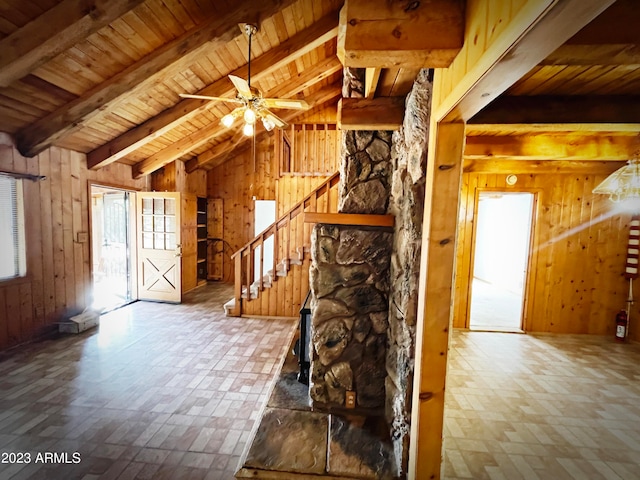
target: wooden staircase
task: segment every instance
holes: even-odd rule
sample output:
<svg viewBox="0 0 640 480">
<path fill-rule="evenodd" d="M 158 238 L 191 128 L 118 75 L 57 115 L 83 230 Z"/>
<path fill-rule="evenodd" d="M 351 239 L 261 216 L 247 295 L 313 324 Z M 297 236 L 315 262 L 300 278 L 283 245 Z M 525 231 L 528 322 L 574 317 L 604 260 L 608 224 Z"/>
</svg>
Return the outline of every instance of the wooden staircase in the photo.
<svg viewBox="0 0 640 480">
<path fill-rule="evenodd" d="M 280 218 L 231 256 L 234 263 L 234 298 L 225 304 L 225 313 L 229 316 L 268 316 L 297 317 L 309 289 L 310 243 L 312 225 L 304 222 L 302 213 L 307 212 L 337 212 L 339 172 L 336 172 Z M 263 252 L 273 244 L 273 262 L 267 266 Z"/>
</svg>

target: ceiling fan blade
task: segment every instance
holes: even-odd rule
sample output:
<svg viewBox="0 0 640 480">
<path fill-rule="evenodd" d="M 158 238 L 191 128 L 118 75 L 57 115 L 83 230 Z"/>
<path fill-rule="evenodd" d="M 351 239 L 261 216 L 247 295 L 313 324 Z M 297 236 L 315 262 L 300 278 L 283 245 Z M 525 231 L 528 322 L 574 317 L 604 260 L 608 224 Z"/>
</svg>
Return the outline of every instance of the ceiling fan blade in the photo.
<svg viewBox="0 0 640 480">
<path fill-rule="evenodd" d="M 234 75 L 227 75 L 232 82 L 240 94 L 244 97 L 249 99 L 253 97 L 253 95 L 247 81 L 241 78 Z"/>
<path fill-rule="evenodd" d="M 264 118 L 272 122 L 276 127 L 280 128 L 284 128 L 289 125 L 283 120 L 268 110 L 267 109 L 263 109 L 261 113 L 262 113 L 263 118 Z"/>
<path fill-rule="evenodd" d="M 292 99 L 266 98 L 262 99 L 262 103 L 267 107 L 271 108 L 292 109 L 308 109 L 309 107 L 308 103 L 304 100 Z"/>
<path fill-rule="evenodd" d="M 186 94 L 182 93 L 178 95 L 183 98 L 189 98 L 206 100 L 217 101 L 224 101 L 239 104 L 243 102 L 235 98 L 223 97 L 208 96 L 204 95 Z"/>
</svg>

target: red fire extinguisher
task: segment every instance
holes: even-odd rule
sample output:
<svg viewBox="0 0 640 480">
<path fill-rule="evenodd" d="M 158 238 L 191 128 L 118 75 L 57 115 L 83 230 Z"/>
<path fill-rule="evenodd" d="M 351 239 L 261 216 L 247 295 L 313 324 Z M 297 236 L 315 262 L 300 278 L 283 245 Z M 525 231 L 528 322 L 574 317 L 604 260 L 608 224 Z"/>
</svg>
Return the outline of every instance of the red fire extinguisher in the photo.
<svg viewBox="0 0 640 480">
<path fill-rule="evenodd" d="M 615 337 L 616 341 L 623 342 L 626 340 L 626 335 L 628 319 L 627 313 L 623 308 L 616 316 L 616 326 Z"/>
</svg>

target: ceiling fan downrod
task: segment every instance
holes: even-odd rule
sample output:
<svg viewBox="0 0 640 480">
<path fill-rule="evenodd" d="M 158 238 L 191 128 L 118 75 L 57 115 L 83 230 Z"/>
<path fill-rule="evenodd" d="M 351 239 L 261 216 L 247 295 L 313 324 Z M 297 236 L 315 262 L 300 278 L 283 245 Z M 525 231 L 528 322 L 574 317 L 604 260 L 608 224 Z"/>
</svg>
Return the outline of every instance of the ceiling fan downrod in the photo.
<svg viewBox="0 0 640 480">
<path fill-rule="evenodd" d="M 248 68 L 247 83 L 250 89 L 251 85 L 251 55 L 252 37 L 257 31 L 257 26 L 253 24 L 245 24 L 245 31 L 248 36 Z"/>
</svg>

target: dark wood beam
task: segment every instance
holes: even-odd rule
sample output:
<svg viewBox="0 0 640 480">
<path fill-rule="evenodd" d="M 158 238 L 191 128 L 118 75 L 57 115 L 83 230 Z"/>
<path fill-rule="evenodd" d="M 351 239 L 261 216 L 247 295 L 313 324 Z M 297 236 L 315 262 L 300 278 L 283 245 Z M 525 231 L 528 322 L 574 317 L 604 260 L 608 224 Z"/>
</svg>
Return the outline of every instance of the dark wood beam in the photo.
<svg viewBox="0 0 640 480">
<path fill-rule="evenodd" d="M 338 128 L 345 130 L 398 130 L 402 125 L 405 107 L 405 97 L 379 97 L 370 99 L 364 98 L 342 98 L 338 104 Z"/>
<path fill-rule="evenodd" d="M 211 149 L 186 163 L 186 170 L 189 174 L 199 168 L 214 168 L 222 163 L 233 154 L 240 152 L 249 147 L 251 144 L 250 138 L 239 135 L 234 140 L 225 142 L 217 145 Z M 341 87 L 337 84 L 324 87 L 305 99 L 311 108 L 332 102 L 340 96 L 341 92 Z M 296 117 L 304 114 L 304 112 L 296 111 L 290 111 L 280 116 L 281 118 L 290 123 L 294 122 Z M 269 133 L 265 131 L 261 131 L 261 133 L 257 133 L 256 139 L 257 143 Z"/>
<path fill-rule="evenodd" d="M 465 22 L 464 2 L 460 0 L 432 0 L 428 2 L 391 2 L 387 0 L 346 0 L 340 16 L 340 33 L 338 39 L 338 56 L 345 67 L 372 67 L 385 68 L 402 66 L 408 68 L 446 68 L 459 52 L 463 44 Z"/>
<path fill-rule="evenodd" d="M 37 68 L 135 7 L 145 0 L 64 0 L 0 41 L 0 86 L 6 87 L 14 81 L 24 77 Z"/>
<path fill-rule="evenodd" d="M 113 102 L 123 95 L 132 95 L 154 82 L 158 75 L 169 75 L 178 72 L 200 52 L 202 48 L 214 49 L 226 43 L 241 34 L 237 24 L 245 21 L 248 15 L 266 18 L 271 16 L 294 0 L 263 0 L 257 3 L 250 0 L 235 1 L 234 8 L 228 11 L 226 15 L 212 17 L 211 21 L 203 23 L 157 49 L 125 69 L 105 82 L 97 86 L 75 100 L 67 104 L 18 132 L 16 136 L 18 148 L 22 155 L 30 157 L 39 153 L 55 142 L 79 128 L 92 118 L 99 115 L 104 106 Z"/>
<path fill-rule="evenodd" d="M 623 124 L 640 124 L 640 95 L 636 96 L 503 96 L 497 99 L 469 120 L 467 125 L 498 124 Z"/>
<path fill-rule="evenodd" d="M 125 156 L 161 136 L 181 123 L 204 111 L 211 102 L 195 99 L 185 99 L 168 109 L 92 151 L 87 155 L 87 165 L 89 169 L 99 169 Z M 257 81 L 337 36 L 337 12 L 325 17 L 259 57 L 252 60 L 252 80 Z M 235 97 L 236 90 L 230 81 L 226 76 L 201 90 L 196 94 L 222 97 Z M 247 66 L 245 65 L 230 73 L 243 78 L 247 78 Z M 337 59 L 332 59 L 326 63 L 327 70 L 338 64 Z"/>
</svg>

